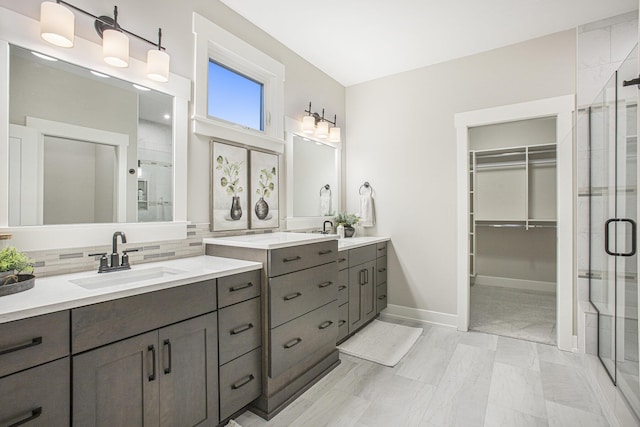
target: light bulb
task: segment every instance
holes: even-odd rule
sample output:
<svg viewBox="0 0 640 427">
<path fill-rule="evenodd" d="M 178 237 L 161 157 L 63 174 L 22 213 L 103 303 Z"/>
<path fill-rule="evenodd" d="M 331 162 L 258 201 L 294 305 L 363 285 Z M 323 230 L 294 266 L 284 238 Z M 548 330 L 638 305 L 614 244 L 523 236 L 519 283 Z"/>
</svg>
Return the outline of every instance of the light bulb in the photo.
<svg viewBox="0 0 640 427">
<path fill-rule="evenodd" d="M 322 139 L 327 138 L 327 137 L 329 133 L 328 122 L 324 121 L 320 121 L 317 126 L 316 135 L 317 137 Z"/>
<path fill-rule="evenodd" d="M 42 38 L 46 41 L 57 46 L 64 47 L 73 47 L 74 43 L 75 19 L 73 12 L 61 4 L 50 2 L 42 2 L 40 12 L 40 33 Z"/>
<path fill-rule="evenodd" d="M 158 49 L 152 49 L 148 51 L 147 58 L 147 77 L 152 80 L 159 82 L 167 82 L 169 79 L 169 74 L 170 56 L 165 52 Z"/>
<path fill-rule="evenodd" d="M 125 33 L 112 29 L 107 29 L 103 31 L 103 58 L 106 63 L 112 66 L 120 68 L 128 67 L 129 55 L 129 39 Z"/>
</svg>

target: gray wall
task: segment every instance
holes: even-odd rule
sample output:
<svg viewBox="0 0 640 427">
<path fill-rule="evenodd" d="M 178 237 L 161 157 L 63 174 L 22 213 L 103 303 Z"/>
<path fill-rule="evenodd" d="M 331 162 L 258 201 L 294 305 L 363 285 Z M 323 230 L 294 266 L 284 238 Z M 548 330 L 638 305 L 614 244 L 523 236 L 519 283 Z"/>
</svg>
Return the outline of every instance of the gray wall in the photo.
<svg viewBox="0 0 640 427">
<path fill-rule="evenodd" d="M 397 305 L 455 315 L 457 298 L 456 237 L 457 233 L 456 140 L 454 117 L 456 113 L 575 93 L 576 51 L 575 31 L 566 31 L 503 48 L 353 86 L 347 89 L 347 115 L 349 119 L 346 148 L 346 188 L 348 209 L 358 210 L 357 190 L 364 181 L 369 181 L 375 189 L 377 224 L 369 233 L 392 236 L 392 249 L 389 254 L 389 303 Z"/>
</svg>

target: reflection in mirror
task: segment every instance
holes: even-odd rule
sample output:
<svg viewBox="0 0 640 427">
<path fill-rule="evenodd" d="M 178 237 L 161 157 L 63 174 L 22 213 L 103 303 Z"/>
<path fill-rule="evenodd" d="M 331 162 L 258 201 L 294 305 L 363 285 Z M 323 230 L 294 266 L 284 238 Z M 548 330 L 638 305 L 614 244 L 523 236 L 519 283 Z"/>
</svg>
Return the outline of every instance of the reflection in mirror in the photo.
<svg viewBox="0 0 640 427">
<path fill-rule="evenodd" d="M 9 118 L 10 128 L 9 161 L 9 226 L 152 221 L 171 221 L 173 217 L 173 164 L 172 123 L 173 97 L 141 87 L 61 61 L 41 58 L 20 47 L 10 46 Z"/>
<path fill-rule="evenodd" d="M 336 161 L 336 149 L 331 146 L 302 137 L 293 135 L 293 156 L 294 160 L 293 171 L 293 217 L 306 217 L 333 216 L 337 210 L 338 176 Z"/>
</svg>

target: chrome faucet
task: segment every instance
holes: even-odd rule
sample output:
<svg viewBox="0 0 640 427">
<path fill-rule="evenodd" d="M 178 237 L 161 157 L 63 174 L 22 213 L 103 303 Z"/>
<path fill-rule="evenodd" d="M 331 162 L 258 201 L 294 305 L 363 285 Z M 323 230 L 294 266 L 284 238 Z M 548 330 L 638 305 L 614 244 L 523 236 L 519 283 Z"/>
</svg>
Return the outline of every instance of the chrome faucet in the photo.
<svg viewBox="0 0 640 427">
<path fill-rule="evenodd" d="M 126 236 L 124 232 L 116 231 L 118 232 L 114 232 L 112 240 L 112 244 L 111 263 L 110 268 L 116 268 L 120 266 L 119 259 L 119 255 L 117 245 L 117 239 L 119 235 L 123 244 L 127 243 Z"/>
<path fill-rule="evenodd" d="M 322 233 L 324 234 L 328 234 L 329 232 L 330 230 L 331 232 L 333 228 L 333 224 L 332 221 L 328 220 L 325 220 L 323 224 L 323 229 Z M 328 231 L 326 229 L 326 225 L 327 223 L 330 224 L 331 229 Z"/>
</svg>

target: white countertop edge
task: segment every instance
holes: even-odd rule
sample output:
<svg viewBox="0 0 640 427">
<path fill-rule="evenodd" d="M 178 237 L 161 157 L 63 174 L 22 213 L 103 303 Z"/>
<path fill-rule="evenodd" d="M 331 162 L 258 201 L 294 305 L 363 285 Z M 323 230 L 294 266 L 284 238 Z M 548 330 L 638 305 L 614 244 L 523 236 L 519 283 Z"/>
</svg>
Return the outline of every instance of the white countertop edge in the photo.
<svg viewBox="0 0 640 427">
<path fill-rule="evenodd" d="M 338 252 L 342 251 L 356 248 L 366 246 L 391 240 L 390 237 L 382 236 L 364 236 L 362 237 L 355 237 L 340 239 L 338 241 Z"/>
<path fill-rule="evenodd" d="M 326 241 L 337 240 L 337 235 L 333 234 L 309 233 L 281 232 L 270 233 L 246 235 L 208 238 L 203 238 L 203 244 L 207 244 L 223 246 L 236 247 L 267 250 L 284 248 L 289 247 Z"/>
<path fill-rule="evenodd" d="M 19 293 L 0 297 L 0 323 L 4 323 L 75 308 L 88 305 L 185 285 L 200 281 L 208 280 L 261 269 L 262 263 L 203 255 L 201 256 L 135 265 L 131 268 L 140 270 L 162 266 L 177 269 L 186 270 L 186 273 L 155 279 L 143 280 L 130 284 L 120 285 L 93 290 L 87 290 L 68 281 L 93 276 L 95 272 L 85 272 L 40 278 L 36 278 L 35 288 Z M 56 294 L 52 297 L 49 287 L 58 287 Z"/>
</svg>

